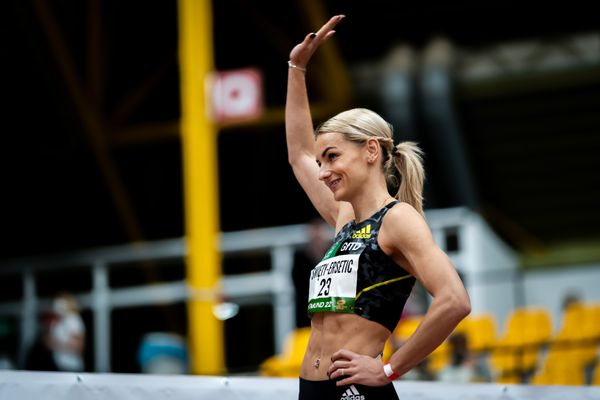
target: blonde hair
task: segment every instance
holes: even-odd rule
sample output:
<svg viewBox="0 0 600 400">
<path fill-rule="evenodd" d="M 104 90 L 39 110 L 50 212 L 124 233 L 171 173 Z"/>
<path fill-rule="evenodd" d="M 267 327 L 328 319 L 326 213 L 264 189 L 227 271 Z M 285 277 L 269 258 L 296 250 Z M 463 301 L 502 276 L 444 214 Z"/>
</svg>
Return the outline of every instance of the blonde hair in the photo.
<svg viewBox="0 0 600 400">
<path fill-rule="evenodd" d="M 423 214 L 423 189 L 425 177 L 422 158 L 423 153 L 416 143 L 406 141 L 394 146 L 393 137 L 393 127 L 378 114 L 368 109 L 362 108 L 355 108 L 340 113 L 321 124 L 315 129 L 315 138 L 323 133 L 336 132 L 342 134 L 346 140 L 359 144 L 365 144 L 369 138 L 376 138 L 382 150 L 382 170 L 389 185 L 400 187 L 394 197 L 413 206 L 419 213 Z"/>
</svg>

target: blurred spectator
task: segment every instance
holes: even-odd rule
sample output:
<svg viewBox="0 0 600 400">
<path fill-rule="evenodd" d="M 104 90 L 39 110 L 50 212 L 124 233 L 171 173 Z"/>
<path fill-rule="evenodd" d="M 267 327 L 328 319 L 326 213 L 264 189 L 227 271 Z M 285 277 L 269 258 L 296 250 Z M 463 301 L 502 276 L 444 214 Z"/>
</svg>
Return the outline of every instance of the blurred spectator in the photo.
<svg viewBox="0 0 600 400">
<path fill-rule="evenodd" d="M 429 381 L 435 380 L 435 376 L 432 373 L 429 367 L 429 361 L 427 357 L 414 367 L 405 374 L 400 377 L 401 380 Z"/>
<path fill-rule="evenodd" d="M 58 368 L 54 360 L 51 348 L 50 347 L 50 329 L 56 318 L 53 311 L 43 312 L 40 317 L 38 334 L 34 342 L 28 352 L 25 362 L 24 369 L 36 371 L 58 371 Z"/>
<path fill-rule="evenodd" d="M 429 359 L 426 357 L 413 368 L 399 378 L 402 380 L 417 381 L 430 381 L 435 380 L 435 377 L 431 370 L 429 363 Z M 408 339 L 407 332 L 402 333 L 398 331 L 400 325 L 397 325 L 396 329 L 390 337 L 389 341 L 391 348 L 391 354 L 395 353 L 401 346 L 403 346 Z M 400 320 L 401 321 L 415 317 L 419 318 L 424 315 L 424 310 L 418 306 L 418 308 L 414 308 L 412 313 L 403 313 Z M 422 304 L 418 297 L 414 297 L 416 306 Z M 413 328 L 417 328 L 415 324 Z"/>
<path fill-rule="evenodd" d="M 85 326 L 79 312 L 79 307 L 74 296 L 66 292 L 62 292 L 55 296 L 52 310 L 55 317 L 50 326 L 48 338 L 48 343 L 52 353 L 52 357 L 59 371 L 81 372 L 85 370 L 83 354 L 85 339 Z"/>
<path fill-rule="evenodd" d="M 3 319 L 0 319 L 0 370 L 7 370 L 14 369 L 14 364 L 12 358 L 10 342 L 10 335 L 12 330 L 9 322 Z"/>
<path fill-rule="evenodd" d="M 455 383 L 467 383 L 479 381 L 477 374 L 475 362 L 470 353 L 468 346 L 466 334 L 458 333 L 454 333 L 448 338 L 451 354 L 450 364 L 445 367 L 439 372 L 437 377 L 439 381 Z"/>
<path fill-rule="evenodd" d="M 578 294 L 574 292 L 568 292 L 564 297 L 562 303 L 562 310 L 564 311 L 572 304 L 573 304 L 581 302 L 581 298 L 580 298 L 579 294 Z"/>
<path fill-rule="evenodd" d="M 187 350 L 184 338 L 177 334 L 172 333 L 154 332 L 147 334 L 143 337 L 138 350 L 138 360 L 142 373 L 155 374 L 186 374 L 188 371 L 188 357 Z"/>
<path fill-rule="evenodd" d="M 327 223 L 320 218 L 316 218 L 309 221 L 308 233 L 309 234 L 307 245 L 295 252 L 292 273 L 292 278 L 295 289 L 296 319 L 296 327 L 302 327 L 310 326 L 310 320 L 307 313 L 310 271 L 314 268 L 323 257 L 331 245 L 333 237 L 333 232 Z"/>
</svg>

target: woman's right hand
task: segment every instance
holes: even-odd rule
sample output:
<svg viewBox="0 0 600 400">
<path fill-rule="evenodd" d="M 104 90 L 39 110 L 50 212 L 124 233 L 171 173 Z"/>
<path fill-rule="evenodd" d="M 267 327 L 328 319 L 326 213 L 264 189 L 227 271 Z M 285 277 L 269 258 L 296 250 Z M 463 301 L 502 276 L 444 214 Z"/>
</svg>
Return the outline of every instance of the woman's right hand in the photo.
<svg viewBox="0 0 600 400">
<path fill-rule="evenodd" d="M 291 63 L 301 68 L 305 68 L 313 54 L 321 44 L 332 36 L 335 32 L 334 27 L 346 16 L 342 15 L 338 15 L 333 17 L 319 29 L 319 31 L 315 33 L 311 33 L 306 36 L 304 40 L 293 48 L 290 54 L 290 59 Z"/>
</svg>

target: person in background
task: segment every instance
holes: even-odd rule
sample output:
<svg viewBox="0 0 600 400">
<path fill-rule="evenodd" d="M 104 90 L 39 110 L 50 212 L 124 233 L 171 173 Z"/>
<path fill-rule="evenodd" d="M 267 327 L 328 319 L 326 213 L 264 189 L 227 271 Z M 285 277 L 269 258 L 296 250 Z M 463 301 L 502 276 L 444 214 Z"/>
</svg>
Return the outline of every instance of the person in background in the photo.
<svg viewBox="0 0 600 400">
<path fill-rule="evenodd" d="M 86 329 L 79 312 L 78 304 L 74 296 L 65 292 L 61 292 L 54 298 L 52 308 L 55 317 L 49 327 L 48 342 L 48 346 L 51 350 L 53 359 L 58 371 L 75 372 L 82 372 L 85 368 L 83 355 Z"/>
<path fill-rule="evenodd" d="M 569 291 L 563 298 L 561 306 L 563 312 L 567 310 L 571 305 L 580 303 L 582 302 L 581 297 L 578 293 L 574 291 Z"/>
<path fill-rule="evenodd" d="M 33 343 L 29 349 L 25 360 L 24 367 L 25 370 L 40 371 L 58 371 L 58 368 L 54 360 L 52 350 L 50 347 L 50 331 L 52 325 L 56 319 L 55 313 L 51 310 L 43 311 L 40 315 L 38 329 L 38 333 Z"/>
<path fill-rule="evenodd" d="M 476 381 L 476 370 L 474 361 L 470 354 L 467 341 L 467 336 L 462 333 L 454 333 L 449 337 L 448 342 L 451 350 L 451 357 L 450 364 L 443 368 L 438 374 L 437 379 L 442 382 L 459 383 L 468 383 Z"/>
<path fill-rule="evenodd" d="M 308 301 L 309 284 L 310 272 L 323 256 L 332 243 L 333 233 L 331 229 L 322 218 L 313 218 L 308 225 L 308 241 L 306 245 L 295 252 L 292 273 L 292 278 L 295 289 L 296 328 L 310 326 L 310 319 L 307 314 L 306 305 Z"/>
<path fill-rule="evenodd" d="M 13 361 L 13 355 L 11 349 L 15 347 L 11 344 L 11 335 L 12 331 L 10 322 L 0 317 L 0 370 L 8 370 L 15 369 L 15 365 Z"/>
</svg>

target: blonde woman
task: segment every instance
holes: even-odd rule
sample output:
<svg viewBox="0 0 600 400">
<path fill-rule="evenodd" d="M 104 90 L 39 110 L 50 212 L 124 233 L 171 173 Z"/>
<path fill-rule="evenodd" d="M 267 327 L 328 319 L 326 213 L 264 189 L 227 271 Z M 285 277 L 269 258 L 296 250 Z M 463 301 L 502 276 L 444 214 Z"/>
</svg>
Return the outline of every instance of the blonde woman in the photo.
<svg viewBox="0 0 600 400">
<path fill-rule="evenodd" d="M 358 108 L 340 113 L 313 130 L 306 85 L 306 73 L 311 57 L 318 47 L 335 33 L 334 27 L 345 17 L 340 15 L 332 18 L 315 33 L 310 34 L 290 52 L 286 109 L 286 133 L 289 161 L 296 177 L 320 215 L 335 228 L 336 236 L 333 245 L 311 272 L 308 309 L 311 320 L 311 335 L 301 370 L 299 399 L 398 399 L 392 381 L 414 367 L 436 348 L 470 311 L 470 302 L 466 291 L 455 269 L 446 255 L 435 243 L 423 216 L 422 195 L 424 176 L 420 150 L 416 144 L 408 142 L 394 144 L 391 126 L 374 111 Z M 417 279 L 434 298 L 423 320 L 414 334 L 384 365 L 381 358 L 384 345 L 396 326 L 406 301 Z M 388 191 L 388 183 L 399 183 L 397 192 L 392 196 Z"/>
</svg>

